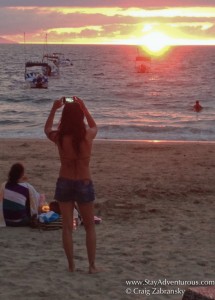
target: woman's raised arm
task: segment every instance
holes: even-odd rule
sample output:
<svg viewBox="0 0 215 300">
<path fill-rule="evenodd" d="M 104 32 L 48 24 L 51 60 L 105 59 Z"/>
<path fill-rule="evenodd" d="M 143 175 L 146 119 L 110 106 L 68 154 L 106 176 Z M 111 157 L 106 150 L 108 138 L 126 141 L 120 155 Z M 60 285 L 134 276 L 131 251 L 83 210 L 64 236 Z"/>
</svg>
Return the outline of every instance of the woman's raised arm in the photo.
<svg viewBox="0 0 215 300">
<path fill-rule="evenodd" d="M 50 132 L 51 134 L 52 130 L 55 114 L 57 109 L 61 108 L 64 104 L 63 102 L 63 98 L 60 99 L 56 100 L 55 100 L 51 109 L 48 117 L 44 127 L 44 131 L 46 135 L 49 139 L 51 139 L 50 136 Z"/>
</svg>

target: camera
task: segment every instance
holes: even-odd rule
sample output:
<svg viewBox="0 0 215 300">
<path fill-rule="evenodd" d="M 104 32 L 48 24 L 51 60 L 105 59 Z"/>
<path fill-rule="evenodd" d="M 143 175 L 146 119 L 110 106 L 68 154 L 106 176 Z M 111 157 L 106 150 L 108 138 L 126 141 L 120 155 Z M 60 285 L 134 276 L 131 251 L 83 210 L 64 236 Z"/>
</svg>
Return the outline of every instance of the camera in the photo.
<svg viewBox="0 0 215 300">
<path fill-rule="evenodd" d="M 73 98 L 69 97 L 65 97 L 64 99 L 64 103 L 69 102 L 67 103 L 71 103 L 74 102 Z"/>
</svg>

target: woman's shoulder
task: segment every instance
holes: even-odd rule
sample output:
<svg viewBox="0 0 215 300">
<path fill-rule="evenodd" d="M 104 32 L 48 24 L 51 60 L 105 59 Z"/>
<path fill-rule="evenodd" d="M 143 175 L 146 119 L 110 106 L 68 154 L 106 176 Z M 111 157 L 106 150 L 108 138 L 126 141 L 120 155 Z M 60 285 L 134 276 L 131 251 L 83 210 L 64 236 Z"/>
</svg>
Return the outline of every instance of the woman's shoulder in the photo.
<svg viewBox="0 0 215 300">
<path fill-rule="evenodd" d="M 17 185 L 22 186 L 28 188 L 30 188 L 32 185 L 26 181 L 22 181 L 22 182 L 17 183 Z"/>
</svg>

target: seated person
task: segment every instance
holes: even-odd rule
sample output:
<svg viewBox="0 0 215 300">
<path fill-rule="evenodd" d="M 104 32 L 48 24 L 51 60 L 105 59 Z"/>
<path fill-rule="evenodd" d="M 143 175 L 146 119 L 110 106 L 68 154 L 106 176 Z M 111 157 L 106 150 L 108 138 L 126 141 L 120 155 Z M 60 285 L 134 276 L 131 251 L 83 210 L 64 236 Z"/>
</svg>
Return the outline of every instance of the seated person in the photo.
<svg viewBox="0 0 215 300">
<path fill-rule="evenodd" d="M 25 171 L 23 165 L 19 163 L 14 163 L 9 172 L 7 182 L 3 184 L 2 190 L 3 210 L 4 219 L 7 226 L 26 226 L 30 225 L 31 216 L 39 214 L 38 213 L 40 195 L 34 188 L 34 187 L 27 182 L 27 178 L 25 175 Z"/>
</svg>

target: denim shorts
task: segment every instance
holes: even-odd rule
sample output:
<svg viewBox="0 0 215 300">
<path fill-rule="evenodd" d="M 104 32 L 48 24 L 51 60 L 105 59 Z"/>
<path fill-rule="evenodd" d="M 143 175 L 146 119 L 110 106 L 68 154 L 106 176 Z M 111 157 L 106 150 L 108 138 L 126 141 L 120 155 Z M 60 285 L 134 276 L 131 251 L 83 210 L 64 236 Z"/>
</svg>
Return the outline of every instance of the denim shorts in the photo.
<svg viewBox="0 0 215 300">
<path fill-rule="evenodd" d="M 56 186 L 54 199 L 60 202 L 63 202 L 74 201 L 78 203 L 88 203 L 95 200 L 95 195 L 93 183 L 91 180 L 76 180 L 68 179 L 60 177 L 57 181 Z"/>
</svg>

